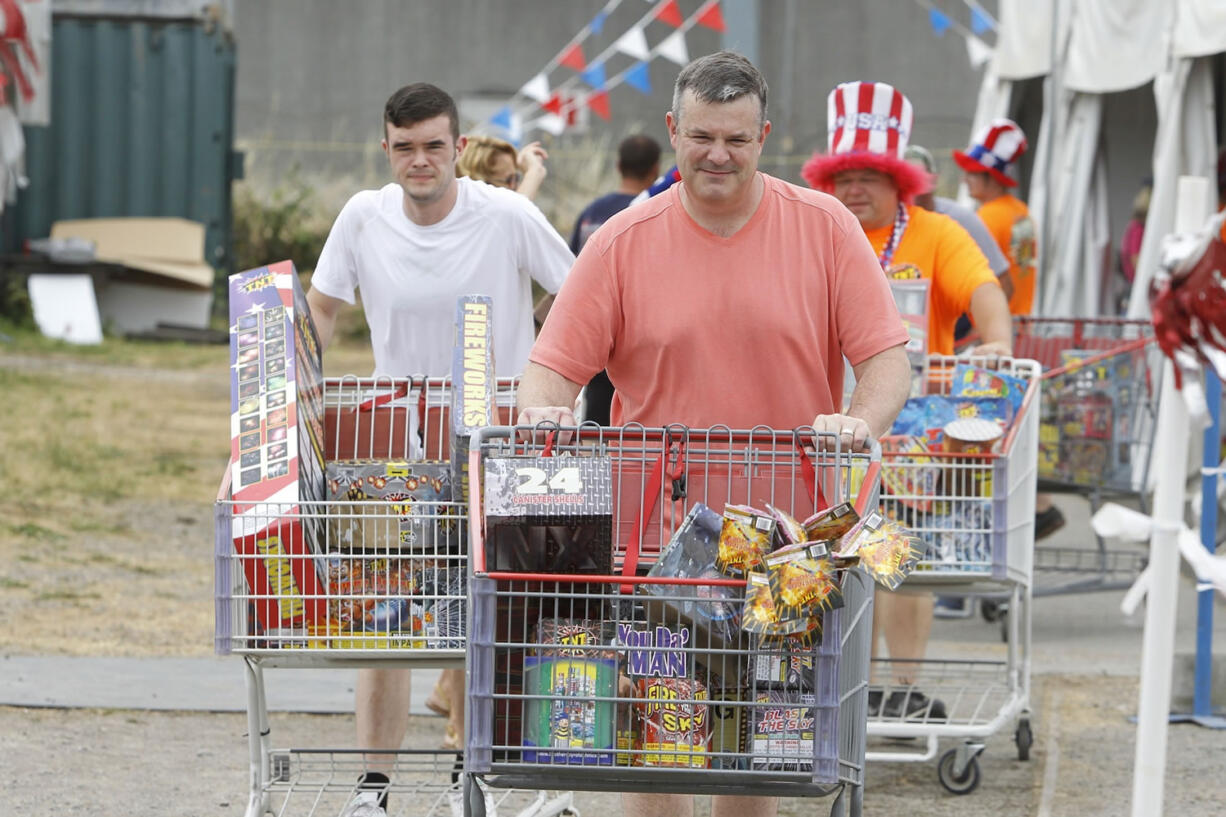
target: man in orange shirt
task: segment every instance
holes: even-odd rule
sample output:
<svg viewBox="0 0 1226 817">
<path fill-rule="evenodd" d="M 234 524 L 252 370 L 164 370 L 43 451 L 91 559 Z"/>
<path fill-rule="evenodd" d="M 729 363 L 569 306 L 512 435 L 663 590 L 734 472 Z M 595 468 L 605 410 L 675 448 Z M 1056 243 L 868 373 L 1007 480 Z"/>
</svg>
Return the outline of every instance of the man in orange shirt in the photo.
<svg viewBox="0 0 1226 817">
<path fill-rule="evenodd" d="M 968 233 L 949 217 L 914 205 L 913 197 L 931 188 L 931 176 L 904 159 L 913 116 L 911 102 L 900 92 L 885 83 L 853 82 L 838 85 L 828 98 L 828 152 L 813 156 L 802 168 L 802 175 L 812 187 L 831 192 L 856 215 L 872 245 L 885 278 L 930 280 L 927 350 L 937 354 L 953 354 L 954 327 L 960 314 L 968 312 L 984 341 L 975 354 L 1011 355 L 1012 330 L 1007 298 L 984 256 Z M 933 618 L 933 595 L 878 592 L 873 632 L 882 631 L 894 665 L 895 681 L 905 689 L 914 683 L 914 661 L 924 657 Z M 883 701 L 880 691 L 870 691 L 869 715 L 942 719 L 946 716 L 944 704 L 917 691 L 896 692 Z"/>
<path fill-rule="evenodd" d="M 698 428 L 721 424 L 740 429 L 761 425 L 787 429 L 805 425 L 836 434 L 856 449 L 887 432 L 909 392 L 909 366 L 903 347 L 908 337 L 873 253 L 853 215 L 833 197 L 797 187 L 756 170 L 771 123 L 766 118 L 766 83 L 758 70 L 740 55 L 723 52 L 696 59 L 677 77 L 672 108 L 665 118 L 682 180 L 665 192 L 614 215 L 584 246 L 536 342 L 519 388 L 520 423 L 576 423 L 571 409 L 582 385 L 603 366 L 615 387 L 611 413 L 614 425 L 638 421 L 650 427 L 678 423 Z M 682 795 L 644 794 L 623 797 L 626 817 L 681 817 L 694 814 L 691 800 Z M 776 813 L 774 798 L 718 796 L 712 802 L 712 817 L 761 817 Z M 842 413 L 843 356 L 850 362 L 858 380 L 846 415 Z"/>
<path fill-rule="evenodd" d="M 981 204 L 977 212 L 1009 260 L 1013 291 L 1009 304 L 1011 313 L 1015 315 L 1029 315 L 1033 306 L 1036 272 L 1036 232 L 1026 204 L 1009 192 L 1019 184 L 1011 173 L 1017 161 L 1027 148 L 1025 136 L 1017 124 L 1009 119 L 996 119 L 981 131 L 966 151 L 953 151 L 953 159 L 965 172 L 965 179 L 970 196 Z"/>
</svg>

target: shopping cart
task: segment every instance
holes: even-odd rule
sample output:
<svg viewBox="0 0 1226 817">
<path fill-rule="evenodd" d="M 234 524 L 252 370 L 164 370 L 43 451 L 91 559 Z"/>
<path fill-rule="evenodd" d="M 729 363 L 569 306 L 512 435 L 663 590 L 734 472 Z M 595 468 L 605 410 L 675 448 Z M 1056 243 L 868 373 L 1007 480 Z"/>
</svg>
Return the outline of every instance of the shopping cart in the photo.
<svg viewBox="0 0 1226 817">
<path fill-rule="evenodd" d="M 244 656 L 246 682 L 250 771 L 247 815 L 338 815 L 349 801 L 372 753 L 334 749 L 273 748 L 263 674 L 265 668 L 463 667 L 467 596 L 466 505 L 440 489 L 451 473 L 451 388 L 449 378 L 346 378 L 326 380 L 323 391 L 324 459 L 331 464 L 352 463 L 352 468 L 331 471 L 333 501 L 244 504 L 231 500 L 228 468 L 215 506 L 215 652 Z M 456 752 L 404 750 L 378 757 L 391 763 L 392 814 L 450 815 L 449 796 Z M 508 422 L 513 409 L 516 380 L 500 380 L 495 389 L 498 422 Z"/>
<path fill-rule="evenodd" d="M 1023 316 L 1015 319 L 1014 355 L 1038 361 L 1044 369 L 1038 459 L 1039 491 L 1079 493 L 1088 499 L 1093 513 L 1107 497 L 1136 497 L 1143 511 L 1160 394 L 1161 360 L 1150 321 L 1112 318 L 1042 318 Z M 1146 564 L 1145 550 L 1133 548 L 1109 549 L 1097 535 L 1095 549 L 1038 545 L 1035 550 L 1036 596 L 1129 588 Z M 984 609 L 991 619 L 991 606 Z"/>
<path fill-rule="evenodd" d="M 742 607 L 745 581 L 709 574 L 687 578 L 641 575 L 691 515 L 722 513 L 726 504 L 774 505 L 802 519 L 830 501 L 855 497 L 860 511 L 876 507 L 880 453 L 817 452 L 814 431 L 584 427 L 562 446 L 532 429 L 490 428 L 474 438 L 469 469 L 483 479 L 470 496 L 471 568 L 466 770 L 492 787 L 540 787 L 602 791 L 834 796 L 831 814 L 861 814 L 868 659 L 873 597 L 871 583 L 860 569 L 841 571 L 842 607 L 825 613 L 820 638 L 812 647 L 787 650 L 747 639 L 733 620 Z M 502 516 L 506 508 L 522 501 L 525 516 Z M 472 813 L 483 812 L 478 798 L 471 798 Z"/>
<path fill-rule="evenodd" d="M 1016 721 L 1014 735 L 1019 759 L 1027 759 L 1033 738 L 1030 722 L 1030 611 L 1036 467 L 1039 432 L 1040 368 L 1034 361 L 1004 358 L 959 358 L 935 356 L 928 360 L 929 393 L 949 395 L 958 364 L 990 367 L 1027 381 L 1024 397 L 998 452 L 978 454 L 938 452 L 908 453 L 885 451 L 882 463 L 882 512 L 902 522 L 930 545 L 928 555 L 905 582 L 905 589 L 930 591 L 943 596 L 987 597 L 1007 600 L 1011 613 L 1005 621 L 1006 653 L 1004 661 L 926 660 L 919 661 L 873 660 L 874 689 L 883 703 L 868 715 L 869 737 L 924 739 L 920 750 L 869 750 L 868 761 L 926 761 L 937 757 L 940 738 L 958 739 L 958 745 L 941 756 L 937 767 L 939 782 L 954 793 L 968 793 L 980 784 L 979 758 L 986 738 Z M 931 706 L 912 713 L 907 702 L 921 693 L 946 704 L 944 718 Z M 891 699 L 903 701 L 888 714 L 885 703 Z M 910 679 L 905 685 L 891 680 L 899 677 Z"/>
</svg>

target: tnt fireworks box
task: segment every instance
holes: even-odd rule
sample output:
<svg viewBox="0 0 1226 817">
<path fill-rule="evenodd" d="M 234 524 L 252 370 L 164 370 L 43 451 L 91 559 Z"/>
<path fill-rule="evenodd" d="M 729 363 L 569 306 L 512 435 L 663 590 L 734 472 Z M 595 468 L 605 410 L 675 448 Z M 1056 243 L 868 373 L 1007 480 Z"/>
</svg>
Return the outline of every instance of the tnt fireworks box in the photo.
<svg viewBox="0 0 1226 817">
<path fill-rule="evenodd" d="M 614 756 L 614 704 L 612 700 L 617 687 L 617 663 L 615 658 L 597 658 L 572 655 L 525 656 L 523 668 L 524 707 L 523 758 L 524 762 L 569 765 L 612 765 Z"/>
<path fill-rule="evenodd" d="M 533 573 L 607 575 L 613 571 L 611 460 L 606 456 L 561 456 L 557 457 L 491 457 L 486 459 L 483 490 L 486 524 L 486 562 L 488 570 Z"/>
<path fill-rule="evenodd" d="M 314 557 L 322 551 L 321 513 L 303 509 L 299 502 L 324 500 L 322 377 L 320 345 L 293 262 L 286 261 L 232 275 L 229 280 L 231 404 L 231 462 L 232 534 L 252 598 L 252 610 L 259 632 L 274 634 L 298 632 L 315 618 L 322 585 Z"/>
<path fill-rule="evenodd" d="M 328 540 L 331 548 L 349 551 L 393 551 L 440 555 L 458 552 L 460 539 L 459 525 L 462 508 L 452 501 L 452 471 L 450 462 L 410 462 L 399 460 L 354 460 L 328 462 L 325 469 L 328 505 Z"/>
</svg>

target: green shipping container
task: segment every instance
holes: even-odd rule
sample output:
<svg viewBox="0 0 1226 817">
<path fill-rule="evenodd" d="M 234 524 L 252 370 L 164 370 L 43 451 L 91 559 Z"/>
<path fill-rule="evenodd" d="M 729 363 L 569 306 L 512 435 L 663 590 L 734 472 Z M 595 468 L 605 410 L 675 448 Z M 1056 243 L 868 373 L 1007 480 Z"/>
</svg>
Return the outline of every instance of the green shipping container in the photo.
<svg viewBox="0 0 1226 817">
<path fill-rule="evenodd" d="M 217 21 L 179 16 L 87 15 L 61 12 L 72 4 L 55 4 L 52 26 L 51 61 L 51 124 L 47 127 L 25 126 L 26 168 L 30 183 L 4 215 L 4 250 L 17 252 L 25 240 L 48 236 L 53 222 L 65 219 L 135 216 L 142 217 L 175 216 L 201 222 L 206 226 L 205 262 L 228 272 L 232 265 L 231 182 L 241 176 L 241 157 L 233 152 L 235 47 L 232 35 Z M 131 4 L 101 4 L 90 7 L 120 11 Z"/>
</svg>

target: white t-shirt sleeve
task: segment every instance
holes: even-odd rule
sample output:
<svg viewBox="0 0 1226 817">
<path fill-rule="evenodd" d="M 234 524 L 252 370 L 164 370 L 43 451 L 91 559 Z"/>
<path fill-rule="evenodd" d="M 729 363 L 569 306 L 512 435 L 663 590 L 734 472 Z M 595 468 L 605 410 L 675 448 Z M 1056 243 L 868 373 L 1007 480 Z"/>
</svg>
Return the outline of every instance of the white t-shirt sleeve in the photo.
<svg viewBox="0 0 1226 817">
<path fill-rule="evenodd" d="M 358 220 L 358 196 L 354 196 L 345 205 L 336 219 L 325 242 L 311 279 L 311 286 L 328 296 L 339 299 L 351 305 L 355 303 L 354 291 L 358 286 L 358 270 L 353 250 L 356 231 L 355 226 Z"/>
<path fill-rule="evenodd" d="M 525 200 L 517 215 L 517 264 L 521 272 L 525 272 L 549 293 L 556 293 L 560 288 L 574 261 L 574 257 L 565 241 L 533 203 Z"/>
</svg>

